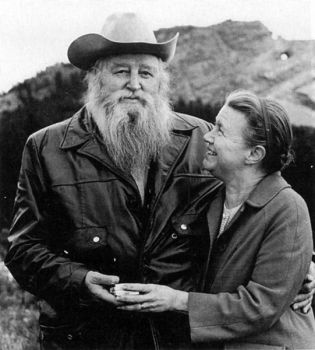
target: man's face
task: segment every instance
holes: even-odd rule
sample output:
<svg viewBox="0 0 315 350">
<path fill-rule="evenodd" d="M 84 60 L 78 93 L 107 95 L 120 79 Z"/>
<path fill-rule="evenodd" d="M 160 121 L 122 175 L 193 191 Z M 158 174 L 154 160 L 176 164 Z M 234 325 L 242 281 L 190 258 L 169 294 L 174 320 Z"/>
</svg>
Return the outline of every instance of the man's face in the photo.
<svg viewBox="0 0 315 350">
<path fill-rule="evenodd" d="M 114 100 L 127 110 L 133 111 L 146 106 L 148 101 L 152 101 L 159 92 L 160 82 L 160 73 L 159 62 L 156 57 L 151 55 L 138 54 L 136 55 L 125 55 L 115 56 L 108 58 L 102 68 L 101 78 L 103 91 L 102 90 L 102 95 L 107 98 Z"/>
<path fill-rule="evenodd" d="M 97 63 L 96 69 L 88 74 L 87 106 L 90 111 L 107 147 L 107 152 L 117 166 L 121 169 L 128 172 L 143 169 L 150 159 L 155 159 L 161 150 L 169 141 L 172 121 L 168 95 L 168 74 L 162 62 L 154 56 L 141 54 L 133 55 L 129 54 L 107 58 Z"/>
</svg>

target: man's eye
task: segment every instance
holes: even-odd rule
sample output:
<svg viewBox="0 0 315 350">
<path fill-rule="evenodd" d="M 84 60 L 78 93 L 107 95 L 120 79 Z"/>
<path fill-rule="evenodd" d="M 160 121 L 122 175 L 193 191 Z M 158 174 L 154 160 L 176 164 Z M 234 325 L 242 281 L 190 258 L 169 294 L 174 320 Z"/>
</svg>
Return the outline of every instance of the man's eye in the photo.
<svg viewBox="0 0 315 350">
<path fill-rule="evenodd" d="M 147 71 L 141 71 L 140 74 L 145 77 L 148 77 L 153 76 L 151 72 Z"/>
<path fill-rule="evenodd" d="M 115 74 L 117 75 L 122 74 L 127 74 L 128 72 L 128 71 L 124 69 L 122 69 L 115 71 L 114 75 Z"/>
</svg>

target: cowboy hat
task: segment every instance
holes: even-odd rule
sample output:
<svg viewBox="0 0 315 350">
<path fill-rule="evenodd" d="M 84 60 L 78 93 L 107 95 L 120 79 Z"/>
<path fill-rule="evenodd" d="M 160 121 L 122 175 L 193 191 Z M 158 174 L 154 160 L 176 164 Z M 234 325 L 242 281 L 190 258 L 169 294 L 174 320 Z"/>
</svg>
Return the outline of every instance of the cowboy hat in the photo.
<svg viewBox="0 0 315 350">
<path fill-rule="evenodd" d="M 81 36 L 72 42 L 68 50 L 68 57 L 70 62 L 75 66 L 81 69 L 86 70 L 90 69 L 99 58 L 115 55 L 128 54 L 148 54 L 156 56 L 162 59 L 163 61 L 168 62 L 173 58 L 175 52 L 178 34 L 168 41 L 158 43 L 152 29 L 135 13 L 118 13 L 112 15 L 107 18 L 100 34 L 88 34 Z"/>
</svg>

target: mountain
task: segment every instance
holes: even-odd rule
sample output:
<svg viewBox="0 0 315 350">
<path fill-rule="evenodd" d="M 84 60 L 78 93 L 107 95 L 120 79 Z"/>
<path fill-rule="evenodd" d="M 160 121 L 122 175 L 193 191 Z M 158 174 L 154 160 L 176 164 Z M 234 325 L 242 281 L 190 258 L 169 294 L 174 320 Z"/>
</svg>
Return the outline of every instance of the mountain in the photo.
<svg viewBox="0 0 315 350">
<path fill-rule="evenodd" d="M 228 20 L 222 23 L 207 27 L 195 27 L 189 26 L 161 29 L 155 33 L 159 41 L 166 41 L 178 32 L 180 33 L 176 54 L 170 68 L 173 74 L 172 83 L 172 99 L 175 101 L 181 98 L 187 102 L 200 99 L 205 103 L 223 102 L 225 94 L 235 89 L 242 88 L 253 90 L 261 95 L 275 98 L 287 108 L 292 122 L 297 125 L 315 126 L 315 91 L 314 67 L 311 60 L 315 53 L 315 41 L 290 41 L 280 38 L 274 39 L 271 32 L 260 22 L 240 22 Z M 38 74 L 35 78 L 29 79 L 13 88 L 6 94 L 0 96 L 0 113 L 6 110 L 14 110 L 19 106 L 23 105 L 23 99 L 30 97 L 39 100 L 46 98 L 56 91 L 56 74 L 60 75 L 63 82 L 73 79 L 78 81 L 79 71 L 75 68 L 68 64 L 58 64 Z"/>
<path fill-rule="evenodd" d="M 220 24 L 204 28 L 188 27 L 180 27 L 168 29 L 161 29 L 157 34 L 159 40 L 166 40 L 179 31 L 180 35 L 177 50 L 172 66 L 175 79 L 174 86 L 175 97 L 181 97 L 188 100 L 200 98 L 203 102 L 211 102 L 222 101 L 227 93 L 238 88 L 250 89 L 263 96 L 275 98 L 286 107 L 294 124 L 315 126 L 315 78 L 312 74 L 312 59 L 315 53 L 315 41 L 288 41 L 281 38 L 274 39 L 271 32 L 260 22 L 238 22 L 229 20 Z"/>
</svg>

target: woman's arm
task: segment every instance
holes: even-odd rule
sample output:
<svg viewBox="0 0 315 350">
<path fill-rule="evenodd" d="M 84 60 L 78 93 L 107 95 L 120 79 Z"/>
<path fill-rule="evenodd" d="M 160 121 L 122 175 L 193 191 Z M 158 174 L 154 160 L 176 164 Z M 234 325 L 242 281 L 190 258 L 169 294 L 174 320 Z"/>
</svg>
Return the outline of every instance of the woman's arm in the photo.
<svg viewBox="0 0 315 350">
<path fill-rule="evenodd" d="M 292 308 L 295 310 L 299 310 L 304 313 L 308 313 L 312 306 L 313 297 L 315 292 L 315 265 L 313 261 L 312 261 L 310 265 L 309 270 L 305 278 L 304 283 L 298 295 L 294 298 L 294 303 L 293 301 Z M 315 255 L 314 251 L 313 254 L 313 260 L 315 256 Z"/>
<path fill-rule="evenodd" d="M 124 283 L 125 284 L 119 284 L 119 291 L 127 291 L 124 293 L 115 294 L 115 288 L 113 288 L 113 294 L 116 295 L 116 300 L 124 305 L 117 308 L 129 311 L 154 312 L 175 311 L 183 312 L 187 312 L 188 308 L 188 293 L 183 291 L 176 290 L 166 286 L 153 284 Z M 127 293 L 131 291 L 135 291 L 141 293 L 138 295 Z"/>
</svg>

